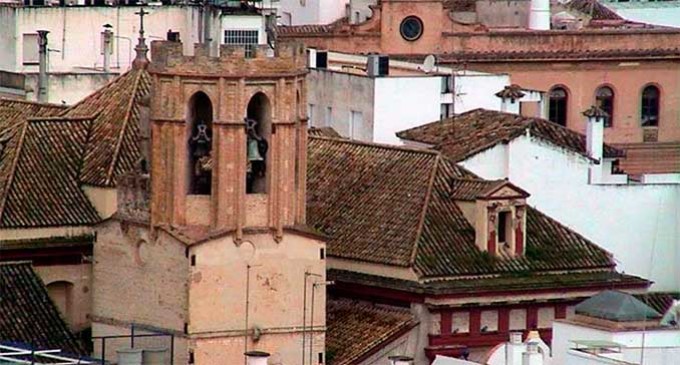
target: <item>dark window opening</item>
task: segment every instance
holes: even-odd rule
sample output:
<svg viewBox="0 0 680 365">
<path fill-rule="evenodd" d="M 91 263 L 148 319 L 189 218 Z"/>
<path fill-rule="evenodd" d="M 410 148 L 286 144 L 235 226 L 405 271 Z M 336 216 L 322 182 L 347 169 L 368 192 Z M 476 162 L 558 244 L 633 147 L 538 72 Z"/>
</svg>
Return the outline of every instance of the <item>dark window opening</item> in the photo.
<svg viewBox="0 0 680 365">
<path fill-rule="evenodd" d="M 191 255 L 191 266 L 195 266 L 196 264 L 196 255 Z"/>
<path fill-rule="evenodd" d="M 549 105 L 549 120 L 562 126 L 566 126 L 567 122 L 567 115 L 568 95 L 565 89 L 561 87 L 557 87 L 550 90 Z"/>
<path fill-rule="evenodd" d="M 268 160 L 269 141 L 272 133 L 271 118 L 271 111 L 269 99 L 262 93 L 257 93 L 251 99 L 247 107 L 246 128 L 247 138 L 246 149 L 247 147 L 246 192 L 249 194 L 267 192 Z"/>
<path fill-rule="evenodd" d="M 323 359 L 324 361 L 324 354 L 321 352 L 319 352 L 318 355 L 318 364 L 322 364 L 324 363 Z"/>
<path fill-rule="evenodd" d="M 500 212 L 499 211 L 497 223 L 498 222 L 497 230 L 498 234 L 498 242 L 501 243 L 506 243 L 508 242 L 507 238 L 507 226 L 509 222 L 509 212 L 503 211 L 505 212 Z"/>
<path fill-rule="evenodd" d="M 652 126 L 658 126 L 659 122 L 659 116 L 660 94 L 659 89 L 655 86 L 651 85 L 646 87 L 643 91 L 641 101 L 641 124 L 643 127 Z"/>
<path fill-rule="evenodd" d="M 212 173 L 212 104 L 207 95 L 202 92 L 198 92 L 192 96 L 189 102 L 188 124 L 189 132 L 188 149 L 189 153 L 188 160 L 188 180 L 189 194 L 200 195 L 211 195 Z"/>
<path fill-rule="evenodd" d="M 614 92 L 610 87 L 604 86 L 598 89 L 596 93 L 596 102 L 597 106 L 609 115 L 604 120 L 604 127 L 613 127 L 614 105 Z"/>
<path fill-rule="evenodd" d="M 189 354 L 189 359 L 188 363 L 190 364 L 194 364 L 195 362 L 194 352 L 192 351 L 190 351 Z"/>
<path fill-rule="evenodd" d="M 320 258 L 321 260 L 325 259 L 325 250 L 326 249 L 322 248 L 320 250 Z"/>
</svg>

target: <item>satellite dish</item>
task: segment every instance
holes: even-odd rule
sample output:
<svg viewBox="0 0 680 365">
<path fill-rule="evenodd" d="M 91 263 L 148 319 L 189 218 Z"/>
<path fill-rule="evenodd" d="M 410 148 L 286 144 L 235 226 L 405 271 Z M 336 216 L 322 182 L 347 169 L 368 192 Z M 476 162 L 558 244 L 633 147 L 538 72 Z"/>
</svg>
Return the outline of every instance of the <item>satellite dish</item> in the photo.
<svg viewBox="0 0 680 365">
<path fill-rule="evenodd" d="M 435 64 L 436 60 L 434 55 L 428 55 L 425 59 L 422 66 L 423 70 L 427 73 L 432 72 L 435 68 Z"/>
</svg>

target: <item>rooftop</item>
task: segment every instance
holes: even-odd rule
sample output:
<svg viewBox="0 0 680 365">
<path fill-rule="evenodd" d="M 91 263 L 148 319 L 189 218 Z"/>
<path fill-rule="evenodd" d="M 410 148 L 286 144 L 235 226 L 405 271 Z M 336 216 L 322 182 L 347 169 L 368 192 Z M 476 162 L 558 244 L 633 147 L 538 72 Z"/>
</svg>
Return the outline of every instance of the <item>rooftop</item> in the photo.
<svg viewBox="0 0 680 365">
<path fill-rule="evenodd" d="M 475 109 L 441 121 L 437 121 L 397 133 L 399 138 L 431 145 L 448 157 L 455 161 L 461 161 L 500 143 L 506 143 L 527 133 L 552 144 L 583 156 L 587 157 L 586 146 L 586 136 L 547 120 L 508 113 L 481 109 Z M 604 151 L 604 156 L 609 158 L 624 157 L 624 151 L 605 144 Z"/>
<path fill-rule="evenodd" d="M 610 254 L 570 229 L 535 209 L 528 207 L 527 216 L 526 256 L 511 258 L 495 258 L 480 250 L 475 243 L 475 228 L 468 222 L 455 199 L 467 200 L 508 182 L 486 182 L 436 152 L 358 142 L 342 139 L 319 137 L 311 137 L 309 141 L 307 210 L 308 224 L 330 237 L 328 243 L 329 256 L 413 269 L 420 279 L 526 272 L 548 272 L 558 270 L 611 270 L 614 265 Z"/>
<path fill-rule="evenodd" d="M 614 321 L 617 322 L 642 321 L 661 318 L 661 314 L 631 295 L 620 291 L 606 290 L 578 304 L 575 308 L 576 314 L 584 315 L 589 317 Z"/>
<path fill-rule="evenodd" d="M 84 354 L 83 349 L 69 329 L 56 307 L 49 297 L 46 287 L 40 278 L 34 271 L 30 263 L 24 262 L 17 262 L 13 263 L 0 263 L 0 326 L 3 341 L 9 341 L 32 345 L 37 348 L 59 349 L 75 355 Z"/>
<path fill-rule="evenodd" d="M 399 308 L 376 305 L 345 299 L 328 299 L 327 304 L 327 326 L 326 345 L 327 361 L 329 365 L 342 365 L 357 364 L 379 349 L 403 335 L 417 325 L 417 323 L 408 308 Z"/>
</svg>

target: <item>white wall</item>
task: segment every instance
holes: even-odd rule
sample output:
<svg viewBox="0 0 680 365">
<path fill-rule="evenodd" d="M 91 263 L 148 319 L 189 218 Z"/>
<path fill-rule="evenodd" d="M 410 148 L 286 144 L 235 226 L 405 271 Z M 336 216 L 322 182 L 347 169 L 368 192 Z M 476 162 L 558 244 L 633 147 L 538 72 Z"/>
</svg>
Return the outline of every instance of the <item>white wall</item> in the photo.
<svg viewBox="0 0 680 365">
<path fill-rule="evenodd" d="M 221 27 L 222 29 L 220 33 L 219 44 L 224 44 L 224 30 L 259 30 L 258 37 L 258 44 L 265 44 L 267 40 L 264 22 L 264 17 L 257 15 L 229 15 L 227 16 L 223 16 L 221 20 Z"/>
<path fill-rule="evenodd" d="M 101 69 L 103 65 L 103 57 L 101 53 L 101 34 L 104 24 L 112 24 L 114 35 L 113 52 L 111 60 L 112 69 L 127 70 L 135 56 L 134 47 L 137 42 L 139 27 L 139 17 L 133 13 L 140 11 L 138 7 L 16 7 L 16 27 L 14 33 L 16 49 L 14 56 L 15 72 L 37 72 L 38 65 L 23 66 L 23 51 L 22 37 L 24 33 L 34 33 L 40 29 L 48 30 L 49 48 L 60 51 L 49 53 L 49 72 L 71 72 L 80 68 Z M 166 38 L 167 30 L 179 31 L 185 47 L 185 52 L 190 52 L 198 38 L 200 19 L 198 8 L 178 6 L 145 7 L 150 13 L 145 20 L 145 27 L 147 42 Z M 6 18 L 2 18 L 0 24 L 5 24 Z M 8 45 L 0 44 L 3 49 Z M 2 64 L 9 63 L 3 60 Z"/>
<path fill-rule="evenodd" d="M 510 180 L 530 193 L 529 203 L 614 254 L 618 270 L 653 280 L 653 290 L 680 290 L 680 242 L 680 184 L 643 184 L 595 185 L 588 184 L 589 160 L 532 137 L 520 136 L 508 144 L 508 176 Z M 500 178 L 499 174 L 486 167 L 499 165 L 499 156 L 494 152 L 477 155 L 463 162 L 463 166 L 486 178 Z"/>
<path fill-rule="evenodd" d="M 349 0 L 281 0 L 279 7 L 279 15 L 282 16 L 281 20 L 285 20 L 283 14 L 287 13 L 291 14 L 291 24 L 284 24 L 287 25 L 315 24 L 328 24 L 344 16 L 345 14 L 345 7 Z"/>
<path fill-rule="evenodd" d="M 604 5 L 610 8 L 623 18 L 633 21 L 651 24 L 674 27 L 680 27 L 680 1 L 670 1 L 660 4 L 646 2 L 616 3 L 605 3 Z"/>
<path fill-rule="evenodd" d="M 610 332 L 589 327 L 558 321 L 554 321 L 553 326 L 553 334 L 552 347 L 554 364 L 607 364 L 611 363 L 618 364 L 618 362 L 611 362 L 601 357 L 592 356 L 576 351 L 568 351 L 575 346 L 571 341 L 578 340 L 597 340 L 614 342 L 623 346 L 621 353 L 616 357 L 630 363 L 639 364 L 641 358 L 640 350 L 644 340 L 645 354 L 644 365 L 673 364 L 669 360 L 673 354 L 680 355 L 680 330 L 665 329 L 659 330 L 637 331 Z"/>
<path fill-rule="evenodd" d="M 510 85 L 510 77 L 506 74 L 486 74 L 484 75 L 456 75 L 454 83 L 456 96 L 454 105 L 456 114 L 465 112 L 473 109 L 480 108 L 491 110 L 501 110 L 501 99 L 495 96 L 496 93 L 504 89 L 505 86 Z M 519 112 L 519 101 L 514 104 L 516 110 L 507 110 L 510 112 Z"/>
<path fill-rule="evenodd" d="M 396 132 L 439 120 L 440 114 L 441 77 L 383 77 L 375 79 L 374 98 L 374 141 L 380 143 L 401 144 L 396 136 Z"/>
</svg>

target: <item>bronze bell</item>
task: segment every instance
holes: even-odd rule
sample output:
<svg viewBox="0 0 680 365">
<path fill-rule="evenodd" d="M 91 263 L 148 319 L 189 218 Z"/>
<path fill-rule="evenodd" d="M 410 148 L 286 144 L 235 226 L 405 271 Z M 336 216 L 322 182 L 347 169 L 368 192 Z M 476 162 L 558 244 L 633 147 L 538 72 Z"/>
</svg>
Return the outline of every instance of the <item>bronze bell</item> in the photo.
<svg viewBox="0 0 680 365">
<path fill-rule="evenodd" d="M 248 157 L 248 161 L 263 161 L 264 159 L 260 152 L 257 139 L 249 138 L 248 140 L 247 153 Z"/>
</svg>

